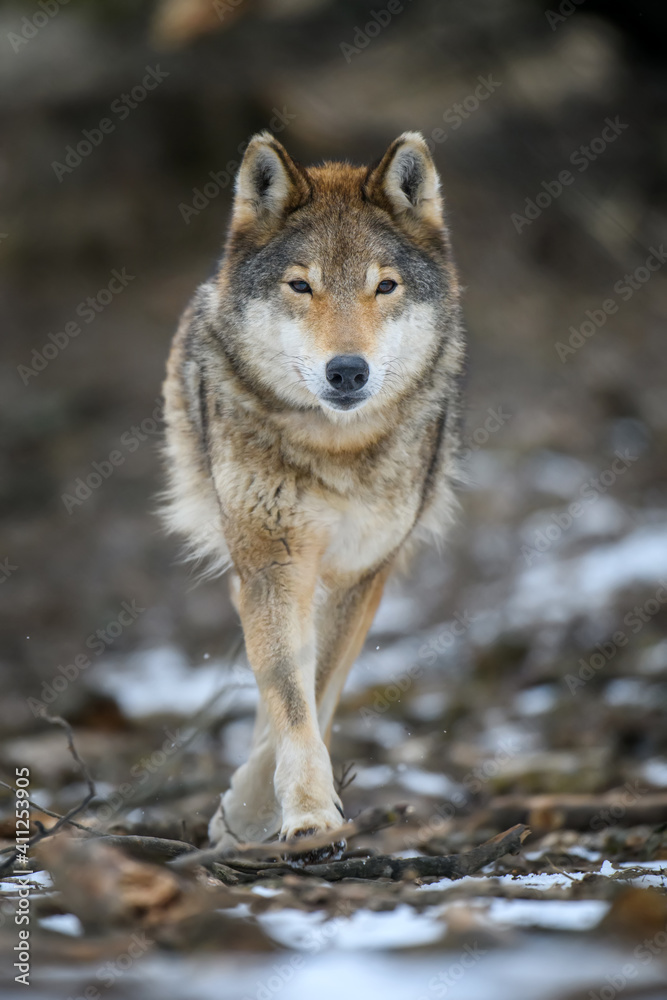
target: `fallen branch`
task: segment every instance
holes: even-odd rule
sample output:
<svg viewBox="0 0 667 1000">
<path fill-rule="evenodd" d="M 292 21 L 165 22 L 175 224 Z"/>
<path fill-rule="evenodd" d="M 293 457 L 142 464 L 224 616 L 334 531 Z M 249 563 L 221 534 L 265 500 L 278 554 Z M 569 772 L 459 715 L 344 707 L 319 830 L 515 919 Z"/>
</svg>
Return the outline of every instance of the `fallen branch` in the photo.
<svg viewBox="0 0 667 1000">
<path fill-rule="evenodd" d="M 617 788 L 602 794 L 549 794 L 528 796 L 512 795 L 496 797 L 489 804 L 486 822 L 501 825 L 524 822 L 537 831 L 561 829 L 598 831 L 610 825 L 632 826 L 645 824 L 654 825 L 667 821 L 667 792 L 648 792 L 628 794 L 628 788 Z"/>
<path fill-rule="evenodd" d="M 220 863 L 212 863 L 209 869 L 212 874 L 226 885 L 236 885 L 256 881 L 257 875 L 240 872 Z"/>
<path fill-rule="evenodd" d="M 169 861 L 189 852 L 196 852 L 196 848 L 191 844 L 181 841 L 155 837 L 131 835 L 104 835 L 96 838 L 97 842 L 121 849 L 127 854 L 136 859 L 157 863 L 164 863 Z"/>
<path fill-rule="evenodd" d="M 518 854 L 523 841 L 530 832 L 529 828 L 522 824 L 517 825 L 464 854 L 435 857 L 420 857 L 404 859 L 382 856 L 365 859 L 351 859 L 323 864 L 308 865 L 302 871 L 308 875 L 320 877 L 329 881 L 338 881 L 345 878 L 399 880 L 407 877 L 411 878 L 434 877 L 457 879 L 475 873 L 485 866 L 507 854 Z"/>
</svg>

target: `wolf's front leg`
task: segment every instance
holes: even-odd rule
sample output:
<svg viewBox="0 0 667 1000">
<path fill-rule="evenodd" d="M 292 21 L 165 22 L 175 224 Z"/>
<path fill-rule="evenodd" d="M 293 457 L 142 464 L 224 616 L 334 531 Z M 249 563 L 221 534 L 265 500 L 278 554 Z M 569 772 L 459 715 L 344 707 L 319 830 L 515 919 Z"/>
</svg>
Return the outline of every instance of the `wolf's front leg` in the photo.
<svg viewBox="0 0 667 1000">
<path fill-rule="evenodd" d="M 273 734 L 268 722 L 265 708 L 260 701 L 255 724 L 252 747 L 248 760 L 239 767 L 232 776 L 230 786 L 222 796 L 220 805 L 209 825 L 209 837 L 211 842 L 224 848 L 233 848 L 236 843 L 260 842 L 276 838 L 282 824 L 282 811 L 274 793 L 274 779 L 276 764 Z"/>
<path fill-rule="evenodd" d="M 319 729 L 315 695 L 315 647 L 313 609 L 317 560 L 314 552 L 289 553 L 283 548 L 281 558 L 271 560 L 269 564 L 248 573 L 239 567 L 240 585 L 238 599 L 248 658 L 256 676 L 275 754 L 274 793 L 282 813 L 280 835 L 288 839 L 312 831 L 322 832 L 339 827 L 343 813 L 334 785 L 330 758 Z"/>
</svg>

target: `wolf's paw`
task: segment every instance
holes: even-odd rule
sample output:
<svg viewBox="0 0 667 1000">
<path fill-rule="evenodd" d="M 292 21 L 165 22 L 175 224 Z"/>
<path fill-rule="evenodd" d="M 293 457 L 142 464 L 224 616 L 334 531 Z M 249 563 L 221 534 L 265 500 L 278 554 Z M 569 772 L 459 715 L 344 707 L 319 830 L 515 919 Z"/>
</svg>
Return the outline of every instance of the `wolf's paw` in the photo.
<svg viewBox="0 0 667 1000">
<path fill-rule="evenodd" d="M 342 820 L 338 813 L 328 811 L 322 814 L 311 813 L 291 823 L 284 823 L 280 836 L 280 840 L 292 840 L 322 835 L 340 829 Z M 347 845 L 345 839 L 332 839 L 331 842 L 322 846 L 301 853 L 288 855 L 287 859 L 293 864 L 302 867 L 308 865 L 338 860 L 342 857 Z"/>
<path fill-rule="evenodd" d="M 286 859 L 293 865 L 300 867 L 334 861 L 340 860 L 342 857 L 347 845 L 346 840 L 338 840 L 327 845 L 297 854 L 290 854 Z M 301 837 L 306 838 L 314 835 L 319 832 L 313 827 L 298 831 L 294 836 L 297 838 Z"/>
</svg>

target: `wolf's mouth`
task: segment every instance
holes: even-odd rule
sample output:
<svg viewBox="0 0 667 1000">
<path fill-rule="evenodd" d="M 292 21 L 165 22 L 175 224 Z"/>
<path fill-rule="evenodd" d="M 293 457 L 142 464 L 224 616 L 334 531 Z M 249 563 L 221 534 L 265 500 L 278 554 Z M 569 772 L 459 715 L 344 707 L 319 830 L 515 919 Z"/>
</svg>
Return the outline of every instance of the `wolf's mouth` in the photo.
<svg viewBox="0 0 667 1000">
<path fill-rule="evenodd" d="M 321 396 L 321 401 L 333 410 L 349 411 L 357 408 L 367 401 L 371 394 L 367 393 L 360 394 L 357 392 L 345 394 L 339 393 Z"/>
</svg>

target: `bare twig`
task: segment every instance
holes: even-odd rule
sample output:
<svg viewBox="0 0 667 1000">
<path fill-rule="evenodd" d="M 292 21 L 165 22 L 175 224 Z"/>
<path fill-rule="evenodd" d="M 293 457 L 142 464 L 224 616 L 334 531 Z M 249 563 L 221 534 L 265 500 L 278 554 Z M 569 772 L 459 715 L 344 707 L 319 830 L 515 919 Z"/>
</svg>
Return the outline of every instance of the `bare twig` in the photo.
<svg viewBox="0 0 667 1000">
<path fill-rule="evenodd" d="M 31 847 L 48 837 L 52 836 L 73 819 L 77 815 L 86 809 L 91 800 L 96 796 L 96 790 L 93 780 L 74 743 L 73 731 L 69 723 L 60 716 L 51 716 L 43 710 L 41 715 L 47 722 L 61 726 L 66 732 L 69 750 L 75 762 L 79 767 L 88 787 L 88 792 L 82 801 L 58 819 L 54 825 L 47 830 L 39 824 L 40 828 L 27 842 L 26 847 Z M 12 868 L 19 852 L 15 848 L 7 859 L 0 864 L 0 873 Z"/>
<path fill-rule="evenodd" d="M 257 860 L 249 858 L 243 858 L 235 857 L 230 859 L 227 866 L 238 872 L 247 873 L 257 877 L 257 873 L 261 870 L 275 869 L 277 871 L 282 869 L 286 866 L 284 861 L 275 861 Z M 210 862 L 207 866 L 212 872 L 218 862 Z"/>
<path fill-rule="evenodd" d="M 35 803 L 32 799 L 28 798 L 24 800 L 32 809 L 43 813 L 53 818 L 60 819 L 64 818 L 61 814 Z M 69 820 L 68 824 L 88 833 L 94 832 L 90 828 L 73 820 Z M 15 792 L 15 787 L 6 782 L 0 780 L 0 785 L 10 791 Z"/>
<path fill-rule="evenodd" d="M 190 718 L 183 722 L 180 728 L 191 731 L 180 739 L 166 766 L 168 771 L 172 771 L 176 762 L 195 739 L 213 725 L 219 724 L 227 718 L 231 711 L 229 703 L 213 713 L 212 709 L 224 695 L 230 697 L 246 686 L 238 682 L 226 681 L 204 702 Z M 188 794 L 202 790 L 208 790 L 211 786 L 211 781 L 193 782 L 174 782 L 168 787 L 165 782 L 165 771 L 151 777 L 139 793 L 132 796 L 132 808 L 153 802 L 159 789 L 161 803 Z M 230 667 L 234 667 L 243 644 L 243 635 L 234 641 L 228 653 Z M 122 810 L 118 807 L 111 813 L 112 817 Z M 105 826 L 107 830 L 111 824 L 111 816 Z"/>
<path fill-rule="evenodd" d="M 545 859 L 552 869 L 556 872 L 562 875 L 568 879 L 573 882 L 577 882 L 579 880 L 555 864 L 548 855 L 545 855 Z"/>
<path fill-rule="evenodd" d="M 357 776 L 356 772 L 354 772 L 355 762 L 348 762 L 342 766 L 341 773 L 339 778 L 334 778 L 334 783 L 338 796 L 342 795 L 342 792 L 353 783 Z"/>
</svg>

